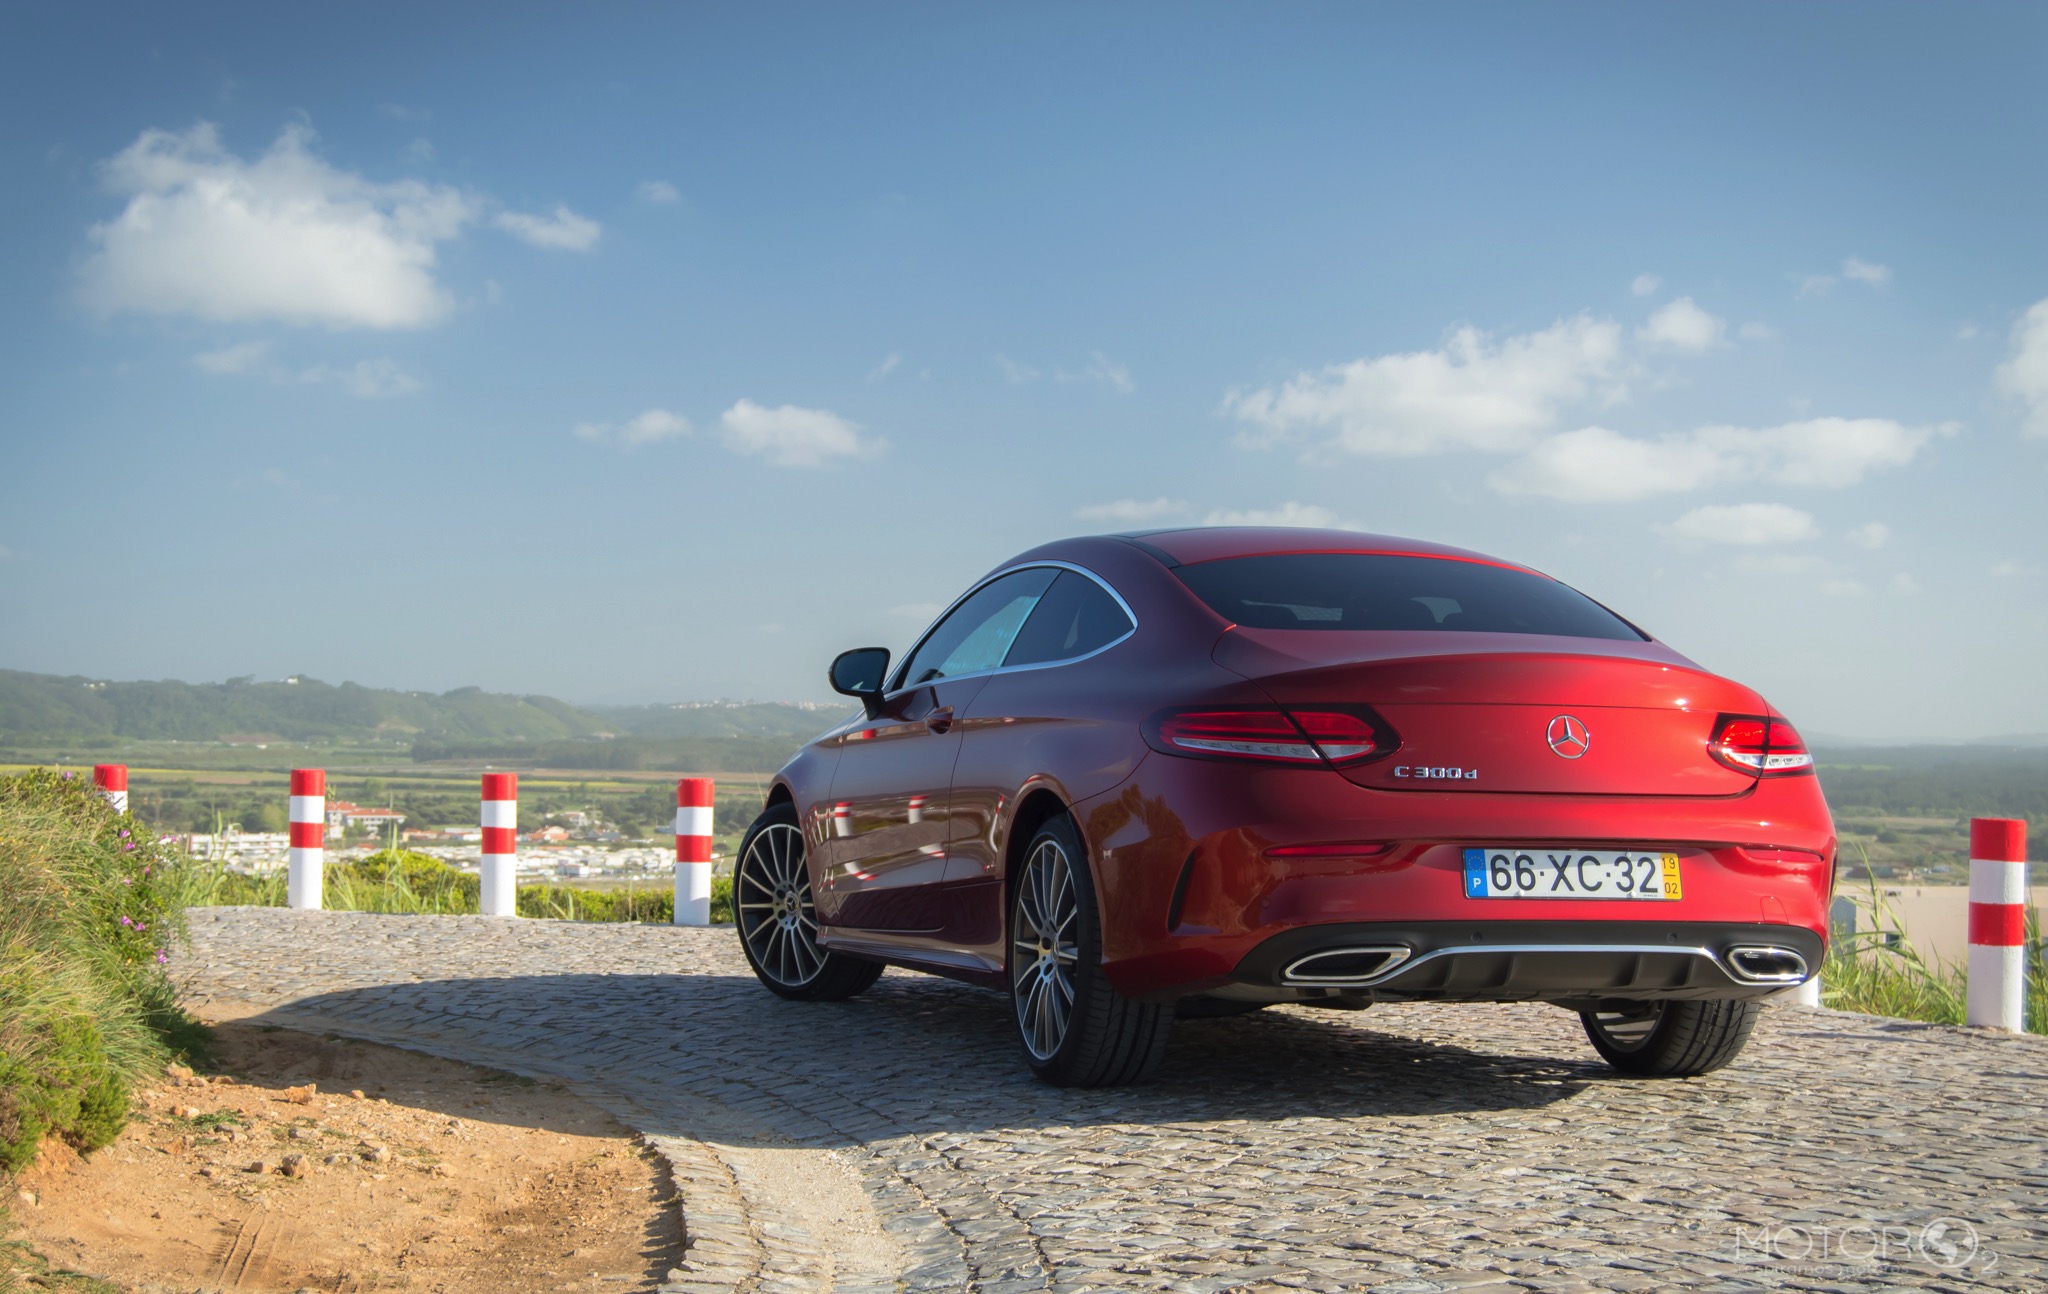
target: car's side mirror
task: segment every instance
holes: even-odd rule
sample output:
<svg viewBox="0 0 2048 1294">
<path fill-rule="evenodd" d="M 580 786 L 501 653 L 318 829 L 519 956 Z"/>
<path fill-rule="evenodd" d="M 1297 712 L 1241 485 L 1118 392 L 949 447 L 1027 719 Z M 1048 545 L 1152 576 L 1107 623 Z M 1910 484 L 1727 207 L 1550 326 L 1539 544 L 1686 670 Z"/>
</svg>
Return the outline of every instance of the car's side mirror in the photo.
<svg viewBox="0 0 2048 1294">
<path fill-rule="evenodd" d="M 867 647 L 844 651 L 834 659 L 828 674 L 829 682 L 836 692 L 861 699 L 868 718 L 877 715 L 890 660 L 890 650 L 880 647 Z"/>
</svg>

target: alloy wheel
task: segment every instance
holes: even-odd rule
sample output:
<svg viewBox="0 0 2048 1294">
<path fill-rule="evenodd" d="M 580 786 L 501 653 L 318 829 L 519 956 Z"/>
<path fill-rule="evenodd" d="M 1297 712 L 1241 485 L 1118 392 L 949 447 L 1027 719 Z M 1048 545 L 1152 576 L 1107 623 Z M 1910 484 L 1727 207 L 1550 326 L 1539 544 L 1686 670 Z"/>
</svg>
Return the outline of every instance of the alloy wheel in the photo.
<svg viewBox="0 0 2048 1294">
<path fill-rule="evenodd" d="M 773 822 L 755 834 L 736 868 L 734 899 L 741 933 L 758 971 L 784 985 L 794 987 L 813 980 L 824 966 L 825 954 L 816 943 L 817 927 L 801 832 L 793 825 Z"/>
<path fill-rule="evenodd" d="M 1019 879 L 1012 935 L 1011 972 L 1015 1008 L 1022 1038 L 1029 1053 L 1038 1060 L 1050 1060 L 1064 1042 L 1074 1008 L 1080 910 L 1072 866 L 1058 842 L 1042 838 L 1026 861 Z"/>
</svg>

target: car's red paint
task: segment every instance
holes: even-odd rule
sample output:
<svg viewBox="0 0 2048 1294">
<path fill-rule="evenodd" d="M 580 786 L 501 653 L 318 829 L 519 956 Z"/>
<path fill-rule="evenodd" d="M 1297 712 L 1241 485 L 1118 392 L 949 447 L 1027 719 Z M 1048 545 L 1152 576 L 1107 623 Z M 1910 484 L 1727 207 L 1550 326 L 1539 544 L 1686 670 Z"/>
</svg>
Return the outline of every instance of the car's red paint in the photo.
<svg viewBox="0 0 2048 1294">
<path fill-rule="evenodd" d="M 1166 999 L 1242 982 L 1269 939 L 1356 927 L 1525 932 L 1546 922 L 1589 944 L 1611 925 L 1620 944 L 1777 932 L 1809 953 L 1822 947 L 1837 837 L 1814 776 L 1754 776 L 1710 757 L 1706 745 L 1721 714 L 1777 715 L 1753 690 L 1709 673 L 1661 643 L 1506 633 L 1257 629 L 1230 624 L 1192 593 L 1171 568 L 1259 553 L 1387 553 L 1526 568 L 1442 545 L 1327 530 L 1206 529 L 1049 543 L 997 568 L 1061 562 L 1087 571 L 1124 599 L 1137 629 L 1103 652 L 1064 664 L 997 670 L 889 693 L 876 715 L 854 717 L 803 749 L 776 777 L 771 797 L 792 800 L 804 826 L 822 945 L 995 986 L 1005 982 L 1005 880 L 1023 841 L 1049 811 L 1070 813 L 1088 849 L 1103 920 L 1103 968 L 1126 995 Z M 1396 754 L 1349 767 L 1286 767 L 1164 754 L 1146 745 L 1144 722 L 1167 707 L 1287 707 L 1322 703 L 1370 706 L 1402 739 Z M 1462 889 L 1461 850 L 1471 845 L 1543 845 L 1661 850 L 1679 854 L 1686 884 L 1679 900 L 1470 899 Z M 1546 727 L 1565 714 L 1592 734 L 1581 757 L 1564 758 L 1546 742 Z M 1477 770 L 1478 777 L 1416 777 L 1416 770 Z"/>
</svg>

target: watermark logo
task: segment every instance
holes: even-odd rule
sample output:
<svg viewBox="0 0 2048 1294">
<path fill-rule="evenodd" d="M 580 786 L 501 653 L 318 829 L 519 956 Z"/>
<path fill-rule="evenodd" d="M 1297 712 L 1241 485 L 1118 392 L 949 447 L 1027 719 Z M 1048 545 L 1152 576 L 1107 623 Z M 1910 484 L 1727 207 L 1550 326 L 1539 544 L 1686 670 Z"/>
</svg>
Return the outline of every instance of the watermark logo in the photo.
<svg viewBox="0 0 2048 1294">
<path fill-rule="evenodd" d="M 1860 1224 L 1769 1224 L 1756 1228 L 1736 1227 L 1734 1259 L 1739 1262 L 1780 1266 L 1800 1275 L 1823 1277 L 1871 1274 L 1875 1269 L 1932 1269 L 1948 1272 L 1986 1274 L 1995 1269 L 1998 1255 L 1984 1244 L 1974 1224 L 1964 1219 L 1943 1216 L 1919 1226 Z"/>
</svg>

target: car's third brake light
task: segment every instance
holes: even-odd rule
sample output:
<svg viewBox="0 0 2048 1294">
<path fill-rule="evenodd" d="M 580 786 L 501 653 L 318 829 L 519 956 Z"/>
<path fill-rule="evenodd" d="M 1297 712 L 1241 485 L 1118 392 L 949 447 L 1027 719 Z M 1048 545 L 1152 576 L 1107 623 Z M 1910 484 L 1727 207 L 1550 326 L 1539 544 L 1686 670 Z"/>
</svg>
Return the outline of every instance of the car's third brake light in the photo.
<svg viewBox="0 0 2048 1294">
<path fill-rule="evenodd" d="M 1709 751 L 1716 760 L 1730 767 L 1762 776 L 1773 776 L 1810 772 L 1814 764 L 1813 756 L 1792 725 L 1782 719 L 1760 716 L 1724 715 L 1719 718 L 1709 743 Z"/>
<path fill-rule="evenodd" d="M 1170 711 L 1155 717 L 1146 729 L 1149 744 L 1163 753 L 1293 764 L 1352 763 L 1390 752 L 1397 744 L 1388 732 L 1366 715 L 1348 710 L 1283 710 L 1276 708 Z"/>
</svg>

